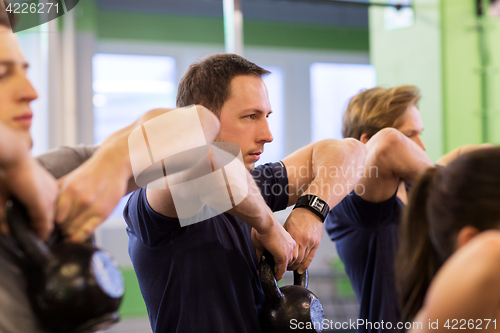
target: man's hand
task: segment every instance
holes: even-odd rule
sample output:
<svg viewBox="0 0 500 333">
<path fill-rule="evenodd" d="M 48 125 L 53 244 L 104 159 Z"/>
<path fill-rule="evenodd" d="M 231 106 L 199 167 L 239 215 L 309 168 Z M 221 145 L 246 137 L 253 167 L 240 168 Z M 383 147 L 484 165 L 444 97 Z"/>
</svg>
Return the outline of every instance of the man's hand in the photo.
<svg viewBox="0 0 500 333">
<path fill-rule="evenodd" d="M 0 179 L 4 185 L 3 199 L 7 199 L 8 195 L 13 195 L 22 203 L 26 206 L 28 213 L 31 219 L 31 225 L 35 232 L 40 238 L 45 239 L 49 236 L 53 229 L 54 217 L 54 209 L 57 196 L 57 187 L 55 179 L 28 154 L 25 157 L 3 169 Z M 6 202 L 3 200 L 0 201 L 2 205 Z M 2 207 L 2 212 L 4 211 L 4 207 Z"/>
<path fill-rule="evenodd" d="M 292 211 L 284 225 L 285 228 L 296 242 L 296 246 L 294 248 L 293 258 L 296 258 L 294 262 L 290 262 L 288 269 L 293 270 L 297 270 L 300 275 L 309 267 L 320 244 L 323 230 L 323 224 L 318 216 L 306 209 L 302 208 L 297 208 Z"/>
<path fill-rule="evenodd" d="M 274 217 L 274 222 L 271 228 L 261 233 L 257 232 L 255 228 L 252 228 L 252 240 L 257 250 L 257 258 L 260 260 L 265 248 L 273 255 L 275 262 L 275 271 L 274 273 L 277 280 L 282 279 L 286 271 L 288 263 L 293 260 L 293 251 L 295 246 L 295 242 L 285 229 L 284 229 Z"/>
<path fill-rule="evenodd" d="M 334 140 L 328 139 L 308 145 L 282 160 L 287 170 L 289 185 L 289 205 L 295 204 L 300 196 L 308 194 L 316 195 L 326 202 L 331 209 L 336 205 L 347 195 L 352 191 L 361 178 L 366 155 L 366 146 L 357 140 L 352 139 Z M 323 225 L 316 214 L 302 208 L 297 208 L 291 213 L 284 226 L 297 243 L 294 252 L 294 259 L 288 267 L 302 273 L 307 269 L 312 261 L 321 240 Z"/>
<path fill-rule="evenodd" d="M 84 241 L 90 237 L 94 231 L 109 215 L 114 209 L 122 197 L 126 194 L 130 176 L 130 172 L 127 164 L 128 154 L 121 154 L 112 150 L 100 149 L 91 158 L 74 171 L 58 180 L 60 194 L 57 204 L 56 221 L 68 236 L 71 241 Z"/>
</svg>

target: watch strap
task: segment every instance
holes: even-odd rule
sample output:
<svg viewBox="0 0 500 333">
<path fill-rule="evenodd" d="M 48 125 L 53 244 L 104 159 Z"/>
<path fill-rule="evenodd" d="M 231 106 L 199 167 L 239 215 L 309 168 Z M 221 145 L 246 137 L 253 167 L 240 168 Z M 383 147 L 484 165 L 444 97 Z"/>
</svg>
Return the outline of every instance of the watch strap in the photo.
<svg viewBox="0 0 500 333">
<path fill-rule="evenodd" d="M 308 194 L 300 197 L 297 201 L 294 208 L 305 208 L 316 214 L 320 218 L 323 223 L 326 218 L 330 209 L 328 204 L 323 200 L 317 196 L 312 194 Z"/>
</svg>

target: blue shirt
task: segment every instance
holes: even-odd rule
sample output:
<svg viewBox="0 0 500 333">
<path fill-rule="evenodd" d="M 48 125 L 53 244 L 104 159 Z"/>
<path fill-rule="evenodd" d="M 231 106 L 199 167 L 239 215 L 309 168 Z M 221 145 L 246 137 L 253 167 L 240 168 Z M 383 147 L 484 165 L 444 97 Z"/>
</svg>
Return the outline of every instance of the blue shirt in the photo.
<svg viewBox="0 0 500 333">
<path fill-rule="evenodd" d="M 383 330 L 372 329 L 369 325 L 358 325 L 358 332 L 394 332 L 400 317 L 397 294 L 395 285 L 394 266 L 399 234 L 399 223 L 403 204 L 397 196 L 397 192 L 388 200 L 378 203 L 368 202 L 352 192 L 331 210 L 325 222 L 326 228 L 332 241 L 334 241 L 340 258 L 344 264 L 360 305 L 359 318 L 372 323 L 384 321 L 384 327 L 387 328 L 387 322 L 392 322 L 393 329 Z"/>
<path fill-rule="evenodd" d="M 147 308 L 153 332 L 179 332 L 250 333 L 261 332 L 258 316 L 264 297 L 257 271 L 256 250 L 251 240 L 251 227 L 237 217 L 224 213 L 204 221 L 180 228 L 178 219 L 166 217 L 154 211 L 147 202 L 145 189 L 140 189 L 132 194 L 125 208 L 124 212 L 129 238 L 129 252 Z M 284 192 L 288 182 L 286 170 L 282 163 L 274 163 L 257 167 L 252 174 L 266 202 L 273 211 L 284 209 L 288 203 L 288 195 Z"/>
</svg>

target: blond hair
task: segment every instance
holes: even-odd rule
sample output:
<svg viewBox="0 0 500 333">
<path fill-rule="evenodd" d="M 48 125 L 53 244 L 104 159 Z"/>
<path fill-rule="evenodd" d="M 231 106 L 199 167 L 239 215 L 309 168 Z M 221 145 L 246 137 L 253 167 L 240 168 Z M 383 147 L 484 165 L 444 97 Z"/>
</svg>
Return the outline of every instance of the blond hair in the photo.
<svg viewBox="0 0 500 333">
<path fill-rule="evenodd" d="M 352 97 L 343 116 L 342 133 L 345 138 L 351 137 L 359 140 L 362 134 L 366 134 L 369 138 L 382 129 L 388 127 L 397 127 L 401 125 L 410 106 L 416 106 L 420 96 L 418 88 L 411 85 L 404 85 L 388 89 L 378 87 L 366 90 Z"/>
</svg>

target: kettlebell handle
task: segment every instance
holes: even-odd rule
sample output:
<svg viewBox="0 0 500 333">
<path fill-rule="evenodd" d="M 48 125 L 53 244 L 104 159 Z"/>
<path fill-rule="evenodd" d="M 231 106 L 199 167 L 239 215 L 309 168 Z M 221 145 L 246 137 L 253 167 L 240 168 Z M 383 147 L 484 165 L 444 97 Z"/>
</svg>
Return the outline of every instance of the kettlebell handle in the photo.
<svg viewBox="0 0 500 333">
<path fill-rule="evenodd" d="M 276 309 L 280 307 L 281 303 L 284 299 L 284 295 L 280 290 L 278 284 L 274 275 L 274 268 L 275 264 L 274 257 L 266 250 L 261 257 L 259 265 L 259 275 L 261 283 L 265 296 L 271 303 L 272 307 Z"/>
<path fill-rule="evenodd" d="M 55 260 L 47 245 L 35 235 L 30 226 L 30 219 L 24 206 L 20 201 L 13 197 L 11 197 L 6 204 L 6 218 L 10 233 L 25 254 L 30 263 L 42 269 Z"/>
<path fill-rule="evenodd" d="M 308 270 L 305 271 L 301 274 L 300 275 L 296 269 L 294 272 L 294 285 L 301 286 L 305 288 L 308 288 Z"/>
<path fill-rule="evenodd" d="M 273 307 L 278 308 L 280 304 L 283 300 L 284 296 L 280 290 L 277 282 L 274 275 L 274 270 L 275 264 L 274 257 L 266 250 L 263 254 L 260 261 L 259 268 L 259 274 L 262 286 L 265 294 L 273 306 Z M 301 286 L 307 289 L 308 283 L 308 273 L 307 269 L 304 273 L 300 274 L 295 270 L 294 273 L 294 285 Z"/>
</svg>

